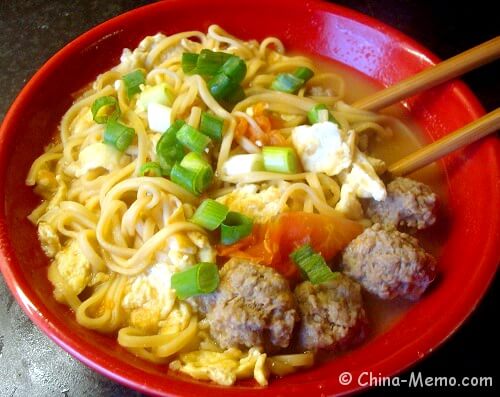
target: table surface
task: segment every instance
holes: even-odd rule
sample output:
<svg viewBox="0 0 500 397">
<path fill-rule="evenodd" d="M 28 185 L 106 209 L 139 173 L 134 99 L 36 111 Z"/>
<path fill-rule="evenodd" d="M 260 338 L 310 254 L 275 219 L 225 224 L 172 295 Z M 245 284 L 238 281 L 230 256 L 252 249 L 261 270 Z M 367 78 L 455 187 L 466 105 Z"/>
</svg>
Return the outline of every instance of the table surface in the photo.
<svg viewBox="0 0 500 397">
<path fill-rule="evenodd" d="M 0 121 L 21 88 L 43 63 L 66 43 L 97 24 L 128 10 L 150 2 L 127 0 L 51 0 L 37 0 L 17 1 L 0 0 L 0 85 L 3 93 L 0 97 Z M 0 380 L 0 396 L 139 396 L 140 394 L 125 388 L 92 371 L 63 351 L 36 328 L 21 310 L 0 276 Z M 449 57 L 499 34 L 500 28 L 492 1 L 477 0 L 472 8 L 468 2 L 447 1 L 433 2 L 402 0 L 343 0 L 337 2 L 379 19 L 415 38 L 442 58 Z M 490 364 L 498 351 L 498 336 L 492 320 L 498 316 L 498 295 L 499 283 L 498 275 L 478 308 L 461 328 L 439 349 L 412 369 L 426 376 L 495 376 L 498 366 Z M 488 111 L 499 106 L 500 70 L 498 62 L 468 74 L 464 79 L 478 96 Z M 396 388 L 378 389 L 366 392 L 373 395 L 397 392 Z M 408 371 L 403 376 L 410 376 Z"/>
</svg>

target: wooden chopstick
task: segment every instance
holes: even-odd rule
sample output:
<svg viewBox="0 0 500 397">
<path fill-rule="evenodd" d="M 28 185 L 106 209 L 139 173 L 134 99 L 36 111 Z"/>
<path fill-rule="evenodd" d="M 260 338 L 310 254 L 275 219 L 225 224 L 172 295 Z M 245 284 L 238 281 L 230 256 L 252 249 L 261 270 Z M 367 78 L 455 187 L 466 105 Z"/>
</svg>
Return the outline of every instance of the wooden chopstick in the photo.
<svg viewBox="0 0 500 397">
<path fill-rule="evenodd" d="M 375 111 L 397 102 L 412 95 L 435 86 L 494 60 L 500 57 L 500 36 L 497 37 L 429 68 L 392 86 L 361 99 L 351 105 L 360 109 Z"/>
<path fill-rule="evenodd" d="M 495 131 L 500 129 L 500 108 L 497 109 L 487 114 L 467 125 L 422 148 L 391 165 L 388 169 L 389 173 L 395 176 L 399 176 L 408 174 L 431 163 L 455 150 L 474 142 Z"/>
</svg>

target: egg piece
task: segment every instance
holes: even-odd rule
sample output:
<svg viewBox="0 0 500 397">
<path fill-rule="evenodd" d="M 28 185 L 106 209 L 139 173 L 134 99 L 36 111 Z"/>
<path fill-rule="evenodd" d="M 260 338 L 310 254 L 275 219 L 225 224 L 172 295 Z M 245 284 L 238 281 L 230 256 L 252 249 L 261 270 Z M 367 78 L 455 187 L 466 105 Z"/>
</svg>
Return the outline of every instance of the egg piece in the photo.
<svg viewBox="0 0 500 397">
<path fill-rule="evenodd" d="M 340 198 L 335 207 L 335 209 L 351 220 L 360 220 L 363 216 L 363 209 L 360 203 L 352 186 L 348 184 L 345 184 L 341 187 Z"/>
<path fill-rule="evenodd" d="M 62 247 L 60 242 L 59 237 L 54 227 L 52 227 L 49 223 L 45 222 L 40 222 L 38 225 L 38 236 L 41 243 L 42 248 L 46 255 L 51 258 L 55 256 L 59 252 L 60 252 Z"/>
<path fill-rule="evenodd" d="M 301 125 L 294 128 L 292 132 L 292 141 L 303 166 L 304 170 L 311 172 L 322 172 L 330 176 L 337 175 L 344 170 L 348 169 L 352 165 L 355 135 L 354 132 L 347 133 L 341 130 L 336 123 L 326 121 L 310 125 Z"/>
<path fill-rule="evenodd" d="M 79 295 L 88 285 L 91 279 L 91 265 L 82 252 L 77 241 L 72 239 L 69 244 L 56 254 L 55 259 L 55 264 L 60 275 L 64 282 L 66 288 L 76 295 Z M 57 286 L 54 291 L 54 295 L 58 301 L 64 301 L 64 295 L 62 291 L 60 291 Z"/>
<path fill-rule="evenodd" d="M 132 326 L 147 330 L 153 330 L 157 328 L 161 319 L 165 319 L 171 311 L 176 299 L 174 290 L 170 288 L 170 282 L 172 273 L 168 266 L 164 263 L 158 263 L 153 265 L 144 273 L 130 279 L 126 288 L 126 292 L 121 303 L 122 308 L 129 314 L 130 322 Z"/>
<path fill-rule="evenodd" d="M 255 184 L 248 184 L 237 187 L 231 192 L 216 199 L 220 203 L 228 206 L 230 210 L 241 213 L 253 219 L 254 223 L 265 223 L 269 221 L 274 217 L 280 213 L 280 199 L 283 193 L 284 189 L 289 184 L 285 183 L 280 187 L 272 185 L 262 188 Z"/>
<path fill-rule="evenodd" d="M 115 170 L 123 165 L 123 160 L 129 157 L 124 155 L 118 150 L 112 146 L 101 142 L 97 142 L 89 145 L 82 149 L 79 154 L 78 161 L 70 167 L 76 177 L 79 177 L 85 174 L 91 170 L 102 168 L 110 172 Z"/>
<path fill-rule="evenodd" d="M 358 150 L 356 154 L 355 160 L 349 173 L 345 176 L 344 183 L 349 185 L 351 189 L 355 192 L 356 196 L 362 198 L 372 198 L 378 201 L 384 200 L 387 194 L 385 186 L 375 171 L 374 167 L 363 153 Z"/>
<path fill-rule="evenodd" d="M 181 354 L 178 360 L 173 361 L 170 365 L 171 369 L 185 373 L 196 379 L 205 380 L 211 380 L 217 384 L 229 386 L 234 384 L 237 379 L 246 379 L 254 377 L 259 384 L 263 386 L 268 385 L 269 371 L 266 364 L 267 355 L 252 347 L 246 354 L 233 347 L 222 352 L 199 350 L 187 353 Z"/>
</svg>

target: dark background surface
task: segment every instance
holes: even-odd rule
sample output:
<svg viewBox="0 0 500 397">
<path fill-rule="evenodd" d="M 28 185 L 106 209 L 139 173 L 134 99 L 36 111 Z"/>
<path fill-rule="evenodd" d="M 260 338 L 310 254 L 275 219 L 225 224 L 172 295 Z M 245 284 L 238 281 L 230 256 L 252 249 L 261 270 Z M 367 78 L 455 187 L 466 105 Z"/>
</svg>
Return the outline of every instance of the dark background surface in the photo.
<svg viewBox="0 0 500 397">
<path fill-rule="evenodd" d="M 16 1 L 0 0 L 0 120 L 21 88 L 43 63 L 67 42 L 99 23 L 128 10 L 151 2 L 126 0 L 80 0 L 54 1 L 40 0 Z M 71 357 L 40 332 L 22 312 L 0 276 L 0 396 L 138 396 L 139 394 L 118 385 L 95 373 Z M 376 18 L 408 34 L 442 58 L 447 58 L 500 34 L 500 25 L 494 1 L 483 0 L 471 2 L 445 1 L 373 0 L 343 0 L 337 2 Z M 499 283 L 498 275 L 478 308 L 461 328 L 439 349 L 412 369 L 426 376 L 494 376 L 494 388 L 468 390 L 474 393 L 496 391 L 498 380 L 498 295 Z M 488 111 L 500 106 L 500 66 L 497 62 L 468 74 L 464 79 L 477 95 Z M 367 392 L 370 395 L 384 395 L 397 392 L 408 393 L 408 388 L 381 388 Z M 418 393 L 438 391 L 438 389 L 413 390 Z M 409 370 L 401 376 L 408 378 Z M 460 389 L 446 389 L 456 392 Z"/>
</svg>

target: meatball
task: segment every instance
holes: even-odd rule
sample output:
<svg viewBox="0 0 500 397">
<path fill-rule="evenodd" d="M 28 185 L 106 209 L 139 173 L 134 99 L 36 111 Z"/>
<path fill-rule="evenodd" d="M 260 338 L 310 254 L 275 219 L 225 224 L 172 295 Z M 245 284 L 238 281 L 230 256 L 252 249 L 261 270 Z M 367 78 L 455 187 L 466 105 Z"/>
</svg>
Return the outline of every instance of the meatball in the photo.
<svg viewBox="0 0 500 397">
<path fill-rule="evenodd" d="M 406 226 L 412 228 L 423 229 L 433 224 L 436 219 L 434 214 L 437 200 L 437 196 L 431 190 L 428 186 L 420 182 L 407 178 L 398 177 L 392 181 L 387 185 L 387 198 L 381 201 L 369 200 L 366 206 L 366 212 L 373 222 L 387 225 L 402 226 Z"/>
<path fill-rule="evenodd" d="M 384 228 L 381 224 L 376 224 L 366 230 L 352 241 L 344 251 L 342 260 L 344 272 L 356 280 L 366 289 L 384 299 L 391 299 L 399 296 L 412 300 L 417 300 L 436 276 L 436 260 L 420 247 L 417 239 L 405 233 L 400 232 L 392 228 Z"/>
<path fill-rule="evenodd" d="M 206 317 L 210 326 L 210 333 L 222 348 L 236 347 L 264 347 L 268 350 L 288 347 L 297 317 L 295 301 L 287 281 L 273 269 L 258 264 L 245 259 L 233 258 L 226 263 L 220 271 L 220 283 L 218 289 L 212 294 L 206 298 L 205 304 L 201 305 L 207 310 Z"/>
<path fill-rule="evenodd" d="M 308 281 L 304 282 L 297 286 L 294 292 L 298 305 L 301 318 L 301 323 L 299 331 L 299 345 L 305 349 L 315 351 L 319 349 L 338 349 L 361 339 L 365 335 L 366 318 L 362 303 L 361 289 L 360 285 L 344 275 L 340 275 L 336 279 L 323 283 L 314 285 Z"/>
</svg>

